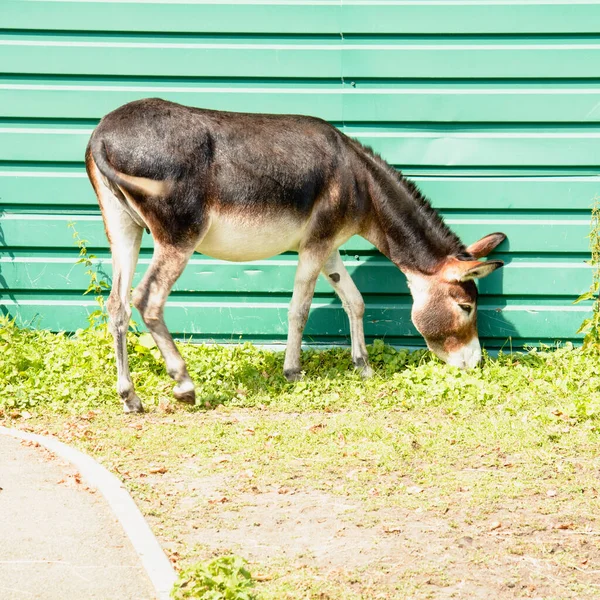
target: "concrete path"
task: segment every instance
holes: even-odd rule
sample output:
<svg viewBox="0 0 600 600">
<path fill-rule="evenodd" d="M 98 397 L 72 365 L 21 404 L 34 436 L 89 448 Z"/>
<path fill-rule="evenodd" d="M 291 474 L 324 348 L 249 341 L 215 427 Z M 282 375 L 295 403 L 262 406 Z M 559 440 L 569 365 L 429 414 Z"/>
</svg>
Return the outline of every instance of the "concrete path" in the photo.
<svg viewBox="0 0 600 600">
<path fill-rule="evenodd" d="M 73 466 L 51 454 L 34 442 L 25 442 L 0 435 L 0 599 L 5 600 L 40 599 L 49 600 L 155 600 L 156 594 L 137 553 L 102 495 L 97 491 L 92 493 Z"/>
</svg>

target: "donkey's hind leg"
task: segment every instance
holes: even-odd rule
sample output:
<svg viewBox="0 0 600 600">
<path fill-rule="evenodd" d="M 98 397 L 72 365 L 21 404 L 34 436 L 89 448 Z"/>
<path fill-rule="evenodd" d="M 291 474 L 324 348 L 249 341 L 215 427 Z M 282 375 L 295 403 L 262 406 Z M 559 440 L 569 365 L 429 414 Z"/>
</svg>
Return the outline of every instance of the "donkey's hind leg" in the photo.
<svg viewBox="0 0 600 600">
<path fill-rule="evenodd" d="M 181 401 L 195 403 L 195 387 L 189 375 L 184 361 L 176 347 L 174 342 L 166 326 L 163 315 L 166 301 L 172 287 L 183 271 L 193 252 L 193 247 L 181 248 L 163 245 L 155 241 L 155 249 L 151 263 L 141 282 L 134 291 L 133 298 L 134 305 L 139 311 L 145 323 L 153 337 L 165 361 L 168 374 L 178 383 L 173 390 L 175 398 Z"/>
<path fill-rule="evenodd" d="M 322 271 L 342 301 L 343 307 L 349 318 L 350 326 L 352 353 L 353 363 L 362 376 L 366 378 L 374 374 L 368 363 L 368 357 L 364 335 L 363 319 L 365 307 L 363 298 L 344 265 L 337 249 L 330 255 L 325 264 Z"/>
<path fill-rule="evenodd" d="M 111 250 L 113 267 L 112 288 L 107 303 L 110 330 L 114 339 L 117 370 L 117 391 L 123 402 L 125 412 L 143 412 L 143 405 L 134 390 L 129 368 L 126 337 L 131 316 L 130 299 L 131 286 L 138 258 L 143 229 L 135 223 L 119 201 L 94 170 L 90 176 L 98 197 Z"/>
</svg>

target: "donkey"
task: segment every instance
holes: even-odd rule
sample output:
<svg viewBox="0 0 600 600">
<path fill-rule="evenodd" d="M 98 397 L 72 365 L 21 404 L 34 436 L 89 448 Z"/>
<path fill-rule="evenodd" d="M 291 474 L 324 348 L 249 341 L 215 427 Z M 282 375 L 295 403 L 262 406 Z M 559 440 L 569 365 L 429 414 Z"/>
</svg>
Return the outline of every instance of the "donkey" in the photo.
<svg viewBox="0 0 600 600">
<path fill-rule="evenodd" d="M 187 107 L 159 99 L 146 99 L 126 104 L 105 116 L 92 134 L 86 150 L 86 168 L 100 206 L 112 253 L 113 283 L 107 304 L 115 346 L 118 376 L 117 389 L 127 413 L 144 411 L 130 376 L 125 338 L 130 318 L 130 291 L 144 228 L 154 236 L 155 248 L 151 263 L 132 298 L 164 358 L 169 375 L 175 380 L 174 395 L 180 401 L 195 403 L 195 387 L 163 319 L 166 298 L 194 251 L 228 261 L 252 261 L 295 250 L 299 255 L 288 319 L 288 335 L 284 364 L 284 376 L 291 381 L 301 378 L 301 341 L 319 272 L 323 273 L 341 299 L 350 322 L 352 357 L 355 367 L 366 377 L 371 375 L 363 329 L 364 301 L 341 260 L 338 248 L 356 233 L 370 242 L 406 275 L 413 298 L 412 321 L 431 349 L 441 359 L 460 368 L 472 368 L 482 359 L 477 330 L 477 289 L 473 279 L 484 277 L 503 265 L 501 260 L 480 261 L 506 238 L 503 233 L 493 233 L 467 247 L 449 229 L 415 186 L 371 150 L 320 119 L 304 116 L 233 113 Z"/>
</svg>

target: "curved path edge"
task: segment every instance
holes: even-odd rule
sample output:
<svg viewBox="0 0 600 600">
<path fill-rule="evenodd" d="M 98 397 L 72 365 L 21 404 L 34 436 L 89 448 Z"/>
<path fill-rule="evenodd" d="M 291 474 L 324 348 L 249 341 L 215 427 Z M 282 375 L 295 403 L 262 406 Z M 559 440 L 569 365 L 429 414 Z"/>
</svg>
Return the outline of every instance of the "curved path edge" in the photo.
<svg viewBox="0 0 600 600">
<path fill-rule="evenodd" d="M 141 561 L 144 568 L 156 591 L 158 600 L 168 600 L 172 588 L 177 576 L 171 564 L 143 515 L 119 479 L 91 457 L 53 438 L 0 426 L 0 434 L 24 440 L 34 441 L 76 466 L 84 479 L 102 493 L 132 544 Z"/>
</svg>

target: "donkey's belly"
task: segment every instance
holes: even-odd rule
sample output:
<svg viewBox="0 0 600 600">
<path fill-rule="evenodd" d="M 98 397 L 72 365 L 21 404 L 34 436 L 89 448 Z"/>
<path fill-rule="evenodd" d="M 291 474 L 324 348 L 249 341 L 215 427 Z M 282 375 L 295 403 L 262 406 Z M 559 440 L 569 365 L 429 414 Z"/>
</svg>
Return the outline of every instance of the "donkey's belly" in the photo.
<svg viewBox="0 0 600 600">
<path fill-rule="evenodd" d="M 289 216 L 267 217 L 249 217 L 241 215 L 217 213 L 212 215 L 209 228 L 196 250 L 201 253 L 218 259 L 239 262 L 263 259 L 291 250 L 297 250 L 303 233 L 304 223 Z"/>
</svg>

